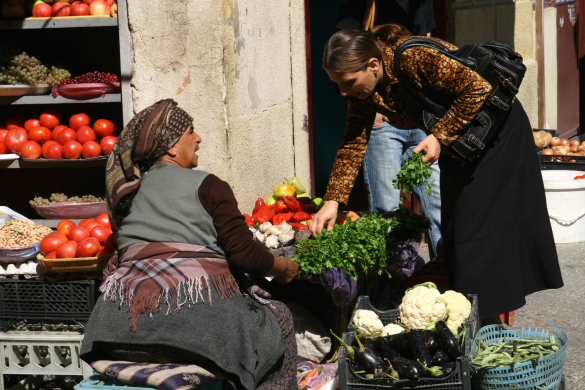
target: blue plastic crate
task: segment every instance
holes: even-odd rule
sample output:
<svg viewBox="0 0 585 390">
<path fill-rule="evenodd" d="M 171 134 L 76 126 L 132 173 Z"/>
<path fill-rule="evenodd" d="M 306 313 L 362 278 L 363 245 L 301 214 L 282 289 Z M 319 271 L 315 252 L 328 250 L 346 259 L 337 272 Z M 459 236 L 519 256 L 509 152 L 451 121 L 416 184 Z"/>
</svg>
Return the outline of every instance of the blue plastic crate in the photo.
<svg viewBox="0 0 585 390">
<path fill-rule="evenodd" d="M 77 390 L 118 390 L 122 389 L 135 390 L 153 390 L 153 387 L 139 387 L 135 386 L 127 385 L 118 381 L 113 380 L 109 378 L 106 378 L 97 373 L 93 373 L 89 378 L 85 379 L 74 387 Z M 202 388 L 202 390 L 222 390 L 222 382 L 214 382 Z"/>
<path fill-rule="evenodd" d="M 563 370 L 567 349 L 568 337 L 564 331 L 554 327 L 552 332 L 538 329 L 506 330 L 502 325 L 490 325 L 481 329 L 473 343 L 470 356 L 474 355 L 479 346 L 479 339 L 488 345 L 498 341 L 505 337 L 540 340 L 549 340 L 551 333 L 561 342 L 562 346 L 557 352 L 542 358 L 516 365 L 489 369 L 477 370 L 471 363 L 472 380 L 477 390 L 511 389 L 518 390 L 556 390 L 562 388 Z"/>
</svg>

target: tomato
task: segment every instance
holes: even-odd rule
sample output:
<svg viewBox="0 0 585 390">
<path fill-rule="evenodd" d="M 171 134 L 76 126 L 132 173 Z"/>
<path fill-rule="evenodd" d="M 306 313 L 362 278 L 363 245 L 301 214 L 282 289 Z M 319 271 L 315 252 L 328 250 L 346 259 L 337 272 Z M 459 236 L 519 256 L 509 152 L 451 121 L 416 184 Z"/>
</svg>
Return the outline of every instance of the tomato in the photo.
<svg viewBox="0 0 585 390">
<path fill-rule="evenodd" d="M 6 129 L 10 130 L 10 129 L 18 127 L 24 127 L 25 122 L 26 120 L 24 117 L 20 116 L 16 116 L 9 118 L 6 122 Z"/>
<path fill-rule="evenodd" d="M 64 145 L 68 142 L 71 141 L 76 141 L 77 137 L 77 133 L 72 129 L 68 128 L 64 129 L 62 129 L 58 134 L 55 139 L 59 144 Z"/>
<path fill-rule="evenodd" d="M 51 109 L 47 109 L 40 115 L 39 119 L 41 126 L 48 127 L 46 128 L 52 129 L 59 125 L 60 123 L 60 114 L 55 110 Z"/>
<path fill-rule="evenodd" d="M 109 155 L 111 152 L 116 143 L 118 138 L 113 136 L 105 136 L 100 142 L 100 146 L 102 150 L 102 151 L 105 155 Z"/>
<path fill-rule="evenodd" d="M 90 237 L 93 237 L 97 239 L 98 239 L 100 245 L 106 244 L 105 243 L 108 237 L 111 233 L 110 232 L 106 227 L 100 225 L 96 225 L 98 226 L 93 227 L 90 232 Z"/>
<path fill-rule="evenodd" d="M 69 123 L 70 128 L 74 130 L 78 130 L 80 127 L 85 126 L 89 126 L 90 124 L 90 120 L 89 116 L 83 113 L 79 113 L 81 114 L 76 114 L 71 117 Z"/>
<path fill-rule="evenodd" d="M 0 129 L 0 141 L 4 142 L 5 140 L 6 135 L 8 131 L 9 130 L 4 129 Z"/>
<path fill-rule="evenodd" d="M 19 153 L 21 147 L 24 142 L 28 141 L 28 136 L 25 129 L 18 127 L 20 128 L 15 128 L 8 131 L 6 135 L 5 142 L 7 149 L 14 153 Z"/>
<path fill-rule="evenodd" d="M 0 154 L 6 154 L 8 153 L 8 149 L 7 149 L 5 144 L 4 141 L 0 141 Z"/>
<path fill-rule="evenodd" d="M 97 137 L 94 131 L 91 127 L 87 126 L 81 126 L 77 131 L 77 141 L 81 143 L 82 144 L 89 141 L 96 141 Z"/>
<path fill-rule="evenodd" d="M 82 146 L 79 142 L 75 141 L 69 141 L 63 145 L 63 157 L 67 159 L 77 159 L 81 156 L 82 150 Z"/>
<path fill-rule="evenodd" d="M 36 159 L 40 157 L 42 153 L 42 151 L 41 147 L 38 142 L 34 141 L 26 141 L 21 145 L 20 150 L 19 152 L 21 157 L 25 159 Z"/>
<path fill-rule="evenodd" d="M 40 121 L 37 119 L 28 119 L 24 124 L 24 128 L 28 131 L 30 132 L 31 129 L 40 126 Z"/>
<path fill-rule="evenodd" d="M 68 236 L 72 228 L 76 226 L 76 225 L 73 221 L 69 220 L 63 220 L 58 223 L 57 227 L 57 231 L 67 236 Z"/>
<path fill-rule="evenodd" d="M 52 131 L 52 139 L 55 140 L 56 140 L 57 137 L 60 131 L 61 131 L 68 128 L 67 126 L 63 125 L 57 125 Z"/>
<path fill-rule="evenodd" d="M 56 256 L 56 251 L 51 251 L 53 252 L 49 252 L 45 257 L 45 259 L 54 259 L 58 258 Z"/>
<path fill-rule="evenodd" d="M 45 255 L 50 252 L 56 251 L 59 246 L 67 242 L 68 240 L 67 236 L 59 232 L 51 233 L 42 239 L 40 243 L 40 249 L 42 254 Z"/>
<path fill-rule="evenodd" d="M 78 225 L 72 228 L 69 233 L 68 238 L 73 241 L 78 242 L 82 241 L 84 239 L 89 237 L 89 230 L 83 226 Z"/>
<path fill-rule="evenodd" d="M 82 154 L 84 158 L 94 158 L 99 156 L 101 152 L 101 148 L 99 144 L 97 142 L 93 141 L 88 141 L 82 145 Z"/>
<path fill-rule="evenodd" d="M 94 220 L 85 224 L 84 226 L 87 230 L 91 232 L 92 229 L 97 226 L 102 226 L 99 223 Z"/>
<path fill-rule="evenodd" d="M 43 157 L 47 158 L 47 151 L 50 145 L 57 144 L 57 142 L 52 140 L 50 140 L 48 141 L 43 143 L 43 144 L 41 147 L 41 152 Z"/>
<path fill-rule="evenodd" d="M 112 252 L 116 251 L 118 247 L 117 241 L 115 233 L 111 233 L 107 238 L 105 242 L 105 247 Z"/>
<path fill-rule="evenodd" d="M 99 257 L 112 254 L 112 251 L 111 251 L 104 246 L 100 245 L 100 248 L 96 256 Z"/>
<path fill-rule="evenodd" d="M 115 131 L 115 127 L 114 123 L 106 119 L 99 119 L 94 123 L 93 128 L 97 135 L 101 137 L 111 136 L 114 135 Z"/>
<path fill-rule="evenodd" d="M 69 258 L 75 258 L 76 256 L 76 252 L 78 244 L 76 241 L 72 241 L 70 240 L 58 247 L 56 251 L 56 256 L 58 259 Z"/>
<path fill-rule="evenodd" d="M 48 141 L 52 139 L 52 135 L 51 130 L 45 127 L 39 126 L 37 126 L 28 131 L 28 135 L 29 139 L 35 141 L 40 142 L 44 142 Z"/>
<path fill-rule="evenodd" d="M 102 225 L 103 226 L 109 228 L 107 229 L 111 229 L 110 222 L 109 214 L 107 213 L 102 213 L 95 218 L 95 221 Z"/>
<path fill-rule="evenodd" d="M 99 240 L 93 237 L 89 237 L 80 242 L 77 248 L 76 253 L 78 257 L 94 257 L 98 252 L 100 248 Z"/>
<path fill-rule="evenodd" d="M 54 141 L 53 140 L 54 143 L 49 145 L 46 151 L 46 155 L 43 156 L 49 159 L 59 159 L 63 158 L 63 146 Z"/>
<path fill-rule="evenodd" d="M 96 221 L 95 220 L 95 218 L 89 218 L 91 219 L 86 219 L 79 222 L 78 226 L 84 226 L 88 224 L 90 222 Z"/>
</svg>

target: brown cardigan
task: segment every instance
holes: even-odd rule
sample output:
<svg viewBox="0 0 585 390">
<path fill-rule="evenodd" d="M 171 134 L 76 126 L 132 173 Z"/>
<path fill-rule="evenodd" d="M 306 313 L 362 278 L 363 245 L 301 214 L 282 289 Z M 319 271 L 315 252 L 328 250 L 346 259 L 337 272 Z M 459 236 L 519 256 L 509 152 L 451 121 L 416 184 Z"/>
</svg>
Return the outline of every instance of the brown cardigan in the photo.
<svg viewBox="0 0 585 390">
<path fill-rule="evenodd" d="M 383 56 L 384 71 L 389 82 L 386 88 L 386 97 L 382 96 L 378 93 L 364 100 L 353 97 L 348 97 L 347 122 L 345 133 L 337 154 L 327 191 L 324 199 L 337 201 L 346 205 L 363 160 L 368 146 L 370 134 L 377 111 L 387 117 L 389 123 L 399 129 L 418 129 L 422 125 L 418 122 L 422 108 L 405 90 L 395 75 L 394 66 L 394 52 L 396 47 L 412 37 L 406 37 L 399 40 L 392 46 L 385 46 Z M 423 47 L 416 47 L 404 51 L 400 60 L 400 66 L 404 75 L 419 89 L 433 89 L 456 97 L 449 111 L 431 130 L 442 145 L 450 145 L 463 131 L 478 113 L 491 91 L 491 85 L 478 74 L 460 63 L 447 57 L 436 50 Z M 458 48 L 449 43 L 436 39 L 453 51 Z"/>
</svg>

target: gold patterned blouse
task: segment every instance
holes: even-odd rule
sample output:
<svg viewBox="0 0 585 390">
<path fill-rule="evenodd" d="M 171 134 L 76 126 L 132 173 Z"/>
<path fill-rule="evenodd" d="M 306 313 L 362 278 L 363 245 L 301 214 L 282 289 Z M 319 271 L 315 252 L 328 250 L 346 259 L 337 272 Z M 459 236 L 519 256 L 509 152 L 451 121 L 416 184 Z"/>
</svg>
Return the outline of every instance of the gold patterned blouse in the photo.
<svg viewBox="0 0 585 390">
<path fill-rule="evenodd" d="M 399 40 L 392 46 L 385 46 L 383 57 L 384 71 L 389 82 L 386 88 L 386 97 L 377 93 L 366 99 L 348 97 L 347 122 L 343 139 L 338 151 L 324 200 L 333 200 L 346 204 L 363 161 L 368 146 L 368 142 L 377 111 L 387 117 L 389 123 L 399 129 L 417 129 L 422 127 L 418 119 L 423 109 L 406 91 L 395 75 L 394 68 L 394 52 L 397 46 L 412 37 L 406 37 Z M 414 47 L 404 51 L 400 59 L 400 66 L 404 75 L 419 89 L 432 89 L 455 97 L 449 112 L 430 130 L 442 145 L 450 145 L 466 128 L 480 110 L 491 91 L 491 86 L 483 77 L 459 62 L 449 58 L 436 50 L 424 47 Z M 436 39 L 451 50 L 458 49 L 449 43 Z"/>
</svg>

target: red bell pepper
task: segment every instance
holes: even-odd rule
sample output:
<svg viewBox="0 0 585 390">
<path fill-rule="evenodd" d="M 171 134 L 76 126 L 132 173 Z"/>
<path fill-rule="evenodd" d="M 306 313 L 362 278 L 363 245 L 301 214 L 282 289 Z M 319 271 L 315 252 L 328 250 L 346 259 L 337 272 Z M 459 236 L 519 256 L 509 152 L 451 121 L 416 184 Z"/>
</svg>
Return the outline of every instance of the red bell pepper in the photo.
<svg viewBox="0 0 585 390">
<path fill-rule="evenodd" d="M 260 223 L 271 222 L 273 219 L 275 215 L 273 210 L 271 206 L 266 205 L 262 206 L 258 209 L 258 210 L 252 217 L 256 221 Z"/>
<path fill-rule="evenodd" d="M 253 210 L 252 215 L 256 214 L 259 209 L 266 204 L 265 200 L 262 198 L 258 198 L 256 202 L 255 201 L 255 206 Z"/>
<path fill-rule="evenodd" d="M 296 213 L 282 213 L 281 215 L 283 216 L 286 222 L 289 222 L 294 215 Z"/>
<path fill-rule="evenodd" d="M 299 223 L 303 221 L 305 221 L 311 219 L 310 214 L 306 212 L 302 211 L 300 211 L 293 215 L 292 219 L 291 217 L 291 222 L 295 223 Z"/>
<path fill-rule="evenodd" d="M 274 224 L 272 225 L 279 225 L 286 222 L 284 215 L 285 214 L 276 214 L 273 219 L 272 223 Z"/>
<path fill-rule="evenodd" d="M 251 216 L 247 214 L 243 214 L 245 218 L 245 221 L 248 226 L 254 226 L 256 225 L 256 221 Z"/>
<path fill-rule="evenodd" d="M 316 212 L 315 206 L 311 203 L 307 204 L 305 204 L 302 206 L 302 210 L 307 213 L 312 214 Z"/>
<path fill-rule="evenodd" d="M 274 210 L 275 214 L 286 213 L 288 212 L 288 208 L 284 201 L 280 200 L 274 204 Z"/>
<path fill-rule="evenodd" d="M 291 212 L 296 212 L 302 209 L 302 204 L 295 198 L 291 196 L 284 196 L 283 195 L 282 200 L 286 205 L 290 211 Z"/>
<path fill-rule="evenodd" d="M 305 230 L 309 230 L 309 227 L 303 224 L 299 223 L 290 223 L 290 225 L 298 231 Z"/>
</svg>

